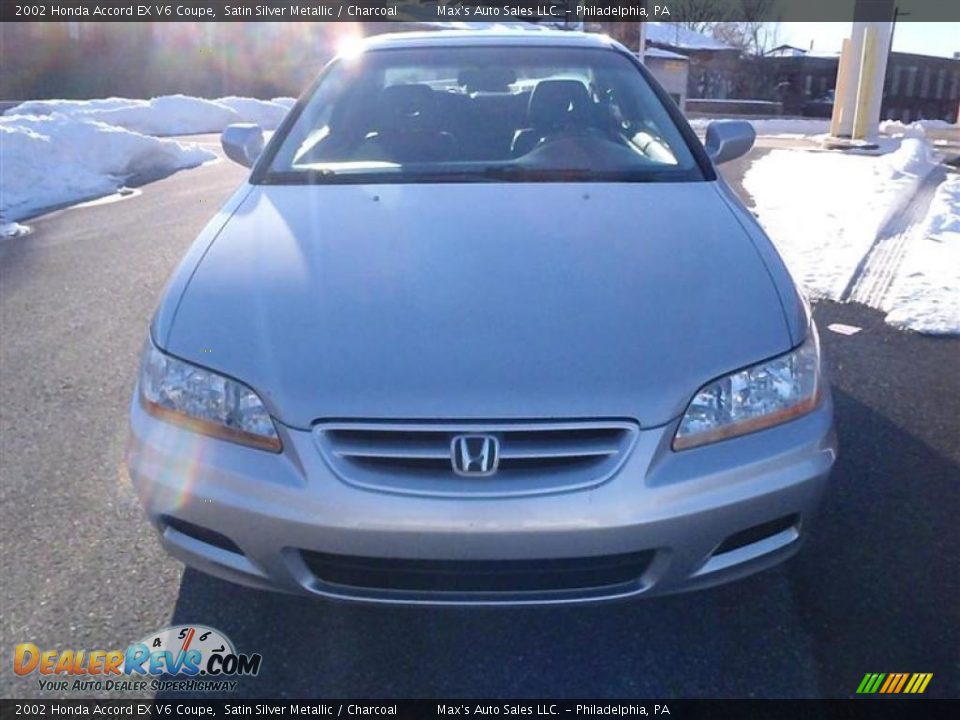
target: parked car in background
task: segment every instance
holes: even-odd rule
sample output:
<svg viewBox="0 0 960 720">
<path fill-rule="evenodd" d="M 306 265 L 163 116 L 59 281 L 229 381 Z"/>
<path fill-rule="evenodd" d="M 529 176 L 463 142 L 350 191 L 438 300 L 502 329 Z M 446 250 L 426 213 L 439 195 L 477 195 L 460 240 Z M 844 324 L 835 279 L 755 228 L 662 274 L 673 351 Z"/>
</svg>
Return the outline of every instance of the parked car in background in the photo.
<svg viewBox="0 0 960 720">
<path fill-rule="evenodd" d="M 835 93 L 832 88 L 822 95 L 805 103 L 802 110 L 803 115 L 809 117 L 819 117 L 828 118 L 832 117 L 834 103 L 835 101 Z"/>
<path fill-rule="evenodd" d="M 702 146 L 674 104 L 627 49 L 605 37 L 576 33 L 482 31 L 383 36 L 333 60 L 265 146 L 257 126 L 232 126 L 223 134 L 226 153 L 254 170 L 202 233 L 171 280 L 152 322 L 131 407 L 130 473 L 147 513 L 169 552 L 201 570 L 247 585 L 332 598 L 401 603 L 559 603 L 660 594 L 714 585 L 769 567 L 797 550 L 820 501 L 835 455 L 832 406 L 811 314 L 769 240 L 713 167 L 748 151 L 755 137 L 748 123 L 714 122 Z"/>
</svg>

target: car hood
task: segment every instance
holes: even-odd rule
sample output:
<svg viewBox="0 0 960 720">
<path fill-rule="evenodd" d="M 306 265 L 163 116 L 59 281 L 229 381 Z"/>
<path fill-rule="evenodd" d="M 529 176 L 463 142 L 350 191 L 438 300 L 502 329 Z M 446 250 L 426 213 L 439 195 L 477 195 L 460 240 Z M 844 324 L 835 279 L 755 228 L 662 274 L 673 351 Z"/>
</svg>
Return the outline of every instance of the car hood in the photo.
<svg viewBox="0 0 960 720">
<path fill-rule="evenodd" d="M 276 418 L 291 426 L 308 427 L 318 419 L 459 419 L 634 418 L 647 427 L 666 423 L 681 413 L 697 388 L 717 376 L 789 350 L 791 342 L 777 290 L 751 241 L 711 183 L 347 185 L 254 186 L 194 268 L 171 323 L 156 338 L 168 352 L 242 380 L 258 392 Z"/>
</svg>

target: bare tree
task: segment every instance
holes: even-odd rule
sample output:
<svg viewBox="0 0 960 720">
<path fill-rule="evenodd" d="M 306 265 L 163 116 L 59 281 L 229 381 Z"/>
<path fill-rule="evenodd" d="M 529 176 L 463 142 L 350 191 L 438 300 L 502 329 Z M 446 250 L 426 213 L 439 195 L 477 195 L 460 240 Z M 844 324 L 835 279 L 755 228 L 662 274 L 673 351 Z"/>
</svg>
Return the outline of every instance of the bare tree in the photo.
<svg viewBox="0 0 960 720">
<path fill-rule="evenodd" d="M 707 33 L 726 15 L 730 0 L 675 0 L 669 5 L 671 13 L 671 21 L 682 27 L 701 33 Z"/>
<path fill-rule="evenodd" d="M 751 54 L 762 55 L 777 45 L 779 34 L 779 23 L 775 18 L 774 11 L 777 0 L 737 0 L 735 16 L 740 18 L 736 21 L 717 23 L 711 28 L 712 35 L 720 40 Z"/>
<path fill-rule="evenodd" d="M 774 18 L 774 11 L 777 0 L 740 0 L 740 7 L 744 28 L 743 32 L 748 41 L 748 50 L 760 56 L 776 46 L 779 35 L 779 18 Z"/>
</svg>

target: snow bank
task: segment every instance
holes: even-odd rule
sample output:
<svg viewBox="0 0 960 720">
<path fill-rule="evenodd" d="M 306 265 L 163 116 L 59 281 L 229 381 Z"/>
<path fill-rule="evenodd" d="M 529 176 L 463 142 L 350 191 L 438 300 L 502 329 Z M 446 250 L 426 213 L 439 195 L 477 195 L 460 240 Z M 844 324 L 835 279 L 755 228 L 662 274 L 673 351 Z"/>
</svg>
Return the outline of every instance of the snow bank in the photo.
<svg viewBox="0 0 960 720">
<path fill-rule="evenodd" d="M 0 195 L 0 218 L 8 222 L 32 215 L 43 209 L 109 194 L 117 190 L 131 177 L 165 174 L 181 168 L 192 167 L 216 158 L 215 154 L 198 146 L 150 137 L 92 120 L 84 116 L 72 116 L 55 113 L 47 116 L 5 116 L 0 119 L 0 183 L 4 191 Z"/>
<path fill-rule="evenodd" d="M 131 101 L 130 105 L 104 109 L 81 111 L 77 114 L 85 118 L 102 122 L 146 135 L 159 136 L 219 132 L 229 124 L 242 121 L 240 115 L 230 107 L 212 101 L 180 95 L 158 97 L 148 101 Z"/>
<path fill-rule="evenodd" d="M 292 97 L 279 97 L 277 98 L 273 98 L 270 102 L 280 105 L 288 109 L 292 108 L 297 101 L 297 99 Z"/>
<path fill-rule="evenodd" d="M 814 118 L 745 118 L 741 117 L 721 118 L 701 118 L 688 119 L 691 125 L 695 131 L 703 133 L 709 123 L 719 120 L 737 120 L 746 121 L 753 125 L 757 135 L 768 136 L 794 136 L 792 137 L 819 135 L 829 132 L 830 120 Z"/>
<path fill-rule="evenodd" d="M 952 175 L 939 187 L 924 221 L 908 242 L 906 254 L 891 288 L 884 301 L 882 309 L 888 312 L 886 319 L 889 323 L 921 332 L 940 334 L 960 334 L 960 176 Z"/>
<path fill-rule="evenodd" d="M 760 221 L 777 247 L 795 278 L 810 296 L 838 299 L 857 267 L 888 218 L 908 201 L 920 181 L 933 166 L 926 141 L 905 138 L 896 152 L 880 156 L 852 155 L 825 151 L 773 150 L 754 163 L 744 176 L 743 185 L 753 198 Z"/>
<path fill-rule="evenodd" d="M 26 102 L 8 110 L 4 116 L 36 115 L 45 116 L 55 113 L 99 121 L 146 135 L 163 136 L 221 132 L 229 124 L 239 122 L 256 122 L 267 130 L 275 129 L 295 100 L 291 98 L 279 98 L 269 101 L 233 96 L 212 100 L 182 95 L 169 95 L 146 100 L 112 98 L 80 101 L 74 100 L 51 100 Z"/>
<path fill-rule="evenodd" d="M 956 130 L 957 126 L 942 120 L 919 120 L 908 124 L 898 121 L 887 120 L 880 123 L 879 128 L 880 133 L 894 137 L 909 137 L 922 138 L 930 134 L 946 131 Z"/>
<path fill-rule="evenodd" d="M 215 101 L 234 110 L 243 121 L 257 123 L 263 130 L 274 130 L 279 124 L 288 112 L 289 107 L 274 101 L 267 101 L 243 97 L 229 96 Z"/>
<path fill-rule="evenodd" d="M 0 238 L 19 236 L 28 234 L 31 231 L 29 227 L 13 222 L 4 222 L 0 221 Z"/>
<path fill-rule="evenodd" d="M 81 100 L 41 100 L 24 102 L 6 111 L 4 115 L 48 115 L 58 112 L 64 114 L 114 109 L 139 104 L 145 104 L 146 101 L 114 97 L 103 99 Z"/>
</svg>

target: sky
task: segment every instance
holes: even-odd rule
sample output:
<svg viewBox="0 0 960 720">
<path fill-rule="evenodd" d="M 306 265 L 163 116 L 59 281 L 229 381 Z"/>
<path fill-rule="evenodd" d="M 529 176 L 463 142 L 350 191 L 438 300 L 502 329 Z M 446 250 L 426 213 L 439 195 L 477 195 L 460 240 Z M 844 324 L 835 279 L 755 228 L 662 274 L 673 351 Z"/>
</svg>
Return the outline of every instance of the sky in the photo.
<svg viewBox="0 0 960 720">
<path fill-rule="evenodd" d="M 895 28 L 893 48 L 896 51 L 952 57 L 955 52 L 960 52 L 960 22 L 919 22 L 899 21 Z M 811 40 L 815 51 L 827 52 L 840 50 L 842 40 L 851 34 L 851 23 L 835 22 L 806 23 L 800 22 L 785 22 L 780 24 L 778 44 L 788 44 L 806 49 L 810 48 Z"/>
</svg>

